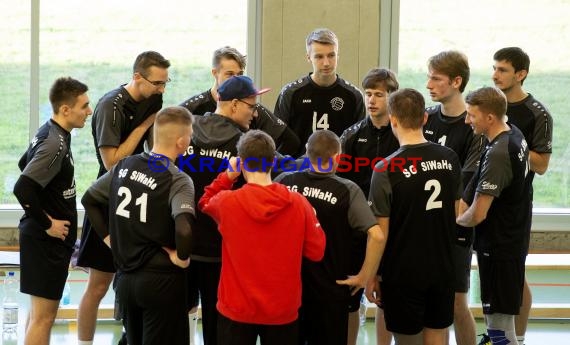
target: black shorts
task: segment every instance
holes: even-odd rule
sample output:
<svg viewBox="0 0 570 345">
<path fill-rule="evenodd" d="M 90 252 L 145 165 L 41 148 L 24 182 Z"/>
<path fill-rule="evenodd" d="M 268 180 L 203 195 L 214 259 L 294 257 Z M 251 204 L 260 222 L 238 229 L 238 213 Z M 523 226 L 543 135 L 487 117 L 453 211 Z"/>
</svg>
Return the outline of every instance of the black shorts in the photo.
<svg viewBox="0 0 570 345">
<path fill-rule="evenodd" d="M 63 291 L 67 278 L 72 249 L 59 239 L 53 238 L 46 234 L 45 238 L 42 236 L 36 237 L 20 233 L 19 237 L 20 253 L 20 291 L 23 293 L 52 300 L 60 300 L 62 296 Z"/>
<path fill-rule="evenodd" d="M 218 312 L 216 308 L 217 300 L 217 294 L 221 270 L 221 262 L 206 262 L 195 259 L 191 259 L 190 265 L 186 270 L 188 283 L 187 290 L 187 308 L 188 312 L 192 308 L 198 305 L 198 296 L 201 302 L 202 322 L 202 332 L 205 344 L 217 344 L 217 324 Z"/>
<path fill-rule="evenodd" d="M 420 333 L 424 328 L 441 329 L 449 327 L 453 323 L 454 305 L 454 288 L 451 284 L 445 283 L 427 288 L 418 288 L 412 285 L 392 285 L 382 282 L 381 287 L 382 301 L 387 329 L 392 332 L 408 335 L 414 335 Z"/>
<path fill-rule="evenodd" d="M 358 311 L 360 307 L 362 297 L 364 293 L 364 289 L 360 289 L 356 294 L 351 296 L 349 301 L 348 308 L 348 312 L 350 313 Z"/>
<path fill-rule="evenodd" d="M 227 345 L 255 345 L 259 336 L 261 344 L 282 345 L 294 345 L 298 344 L 298 320 L 291 323 L 280 325 L 267 325 L 243 323 L 232 320 L 219 313 L 217 318 L 217 322 L 218 339 L 224 339 L 220 344 Z"/>
<path fill-rule="evenodd" d="M 350 267 L 350 274 L 354 275 L 358 274 L 361 268 L 365 258 L 366 253 L 367 237 L 367 233 L 363 232 L 354 232 L 352 235 L 351 260 Z M 365 289 L 360 289 L 356 294 L 350 297 L 348 308 L 348 312 L 354 312 L 359 310 L 361 299 Z"/>
<path fill-rule="evenodd" d="M 522 295 L 525 276 L 525 258 L 502 260 L 495 260 L 481 254 L 477 254 L 480 280 L 481 300 L 484 314 L 488 314 L 499 313 L 511 315 L 518 315 L 522 301 Z"/>
<path fill-rule="evenodd" d="M 142 268 L 133 273 L 123 273 L 118 281 L 116 293 L 119 298 L 119 303 L 124 314 L 124 323 L 129 344 L 162 344 L 185 345 L 189 344 L 189 326 L 185 300 L 186 278 L 184 271 L 169 272 L 146 271 Z"/>
<path fill-rule="evenodd" d="M 89 220 L 86 216 L 84 220 L 77 262 L 77 266 L 90 268 L 109 273 L 115 273 L 116 269 L 113 260 L 113 256 L 111 250 L 103 241 L 92 227 Z"/>
<path fill-rule="evenodd" d="M 346 345 L 348 334 L 348 314 L 346 306 L 348 302 L 346 299 L 340 300 L 322 299 L 306 296 L 304 289 L 302 305 L 300 312 L 300 331 L 299 336 L 302 343 L 308 342 L 308 344 L 317 345 Z"/>
<path fill-rule="evenodd" d="M 471 262 L 473 253 L 472 247 L 468 246 L 466 247 L 455 244 L 453 250 L 453 254 L 455 262 L 455 292 L 461 293 L 465 293 L 469 292 L 470 284 Z"/>
<path fill-rule="evenodd" d="M 203 305 L 205 300 L 210 299 L 214 307 L 217 302 L 217 292 L 221 271 L 221 262 L 207 262 L 191 259 L 189 267 L 186 269 L 187 279 L 187 296 L 188 310 L 199 306 L 201 299 Z"/>
</svg>

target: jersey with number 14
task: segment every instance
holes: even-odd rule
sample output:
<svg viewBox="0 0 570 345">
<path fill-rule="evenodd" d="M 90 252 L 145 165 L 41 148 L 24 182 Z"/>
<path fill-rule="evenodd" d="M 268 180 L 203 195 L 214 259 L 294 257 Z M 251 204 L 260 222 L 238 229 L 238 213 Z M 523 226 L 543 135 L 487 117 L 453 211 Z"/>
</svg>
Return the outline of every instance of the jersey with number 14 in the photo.
<svg viewBox="0 0 570 345">
<path fill-rule="evenodd" d="M 358 88 L 339 77 L 332 86 L 322 87 L 313 82 L 310 74 L 303 78 L 290 83 L 283 87 L 276 103 L 274 114 L 283 120 L 299 138 L 302 144 L 306 143 L 310 135 L 316 130 L 327 129 L 332 131 L 340 137 L 345 129 L 364 118 L 365 114 L 365 109 L 362 94 Z"/>
<path fill-rule="evenodd" d="M 457 154 L 450 149 L 435 143 L 428 142 L 420 144 L 403 146 L 387 159 L 387 165 L 382 162 L 378 163 L 372 176 L 369 200 L 374 214 L 378 217 L 389 217 L 389 233 L 380 271 L 385 282 L 408 283 L 424 287 L 439 281 L 447 281 L 452 282 L 454 278 L 452 249 L 455 242 L 455 201 L 461 197 L 461 168 Z"/>
</svg>

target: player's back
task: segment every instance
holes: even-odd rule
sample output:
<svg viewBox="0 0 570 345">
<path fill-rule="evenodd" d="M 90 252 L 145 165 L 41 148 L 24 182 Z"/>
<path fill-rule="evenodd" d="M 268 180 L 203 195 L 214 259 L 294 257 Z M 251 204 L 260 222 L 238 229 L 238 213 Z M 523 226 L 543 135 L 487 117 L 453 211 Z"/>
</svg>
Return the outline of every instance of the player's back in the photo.
<svg viewBox="0 0 570 345">
<path fill-rule="evenodd" d="M 161 246 L 175 247 L 174 230 L 174 224 L 170 202 L 171 190 L 176 179 L 180 179 L 179 183 L 183 183 L 189 178 L 172 165 L 166 166 L 164 170 L 157 170 L 155 165 L 152 169 L 149 163 L 150 156 L 146 153 L 128 157 L 118 162 L 112 171 L 113 175 L 110 188 L 109 201 L 109 210 L 115 210 L 115 214 L 110 215 L 110 233 L 116 244 L 112 248 L 116 263 L 121 270 L 126 272 L 138 269 L 145 265 L 152 259 L 159 259 L 157 264 L 165 268 L 174 267 L 169 262 L 168 258 L 165 254 L 160 259 L 154 256 L 159 253 L 163 253 Z"/>
<path fill-rule="evenodd" d="M 429 142 L 415 145 L 405 145 L 388 158 L 388 164 L 379 163 L 372 177 L 371 198 L 375 200 L 376 214 L 384 214 L 390 218 L 388 240 L 382 265 L 383 279 L 392 278 L 413 283 L 428 283 L 442 279 L 453 279 L 453 263 L 451 251 L 455 235 L 455 201 L 461 196 L 460 167 L 457 155 L 451 149 Z M 382 205 L 382 200 L 390 205 Z M 382 190 L 387 192 L 382 194 Z"/>
<path fill-rule="evenodd" d="M 353 230 L 349 223 L 349 203 L 351 199 L 351 192 L 346 182 L 353 184 L 355 189 L 359 187 L 345 179 L 340 178 L 332 174 L 319 174 L 308 170 L 299 172 L 287 173 L 278 177 L 275 181 L 283 184 L 305 196 L 315 210 L 318 219 L 326 235 L 326 242 L 325 255 L 322 261 L 317 263 L 311 262 L 304 262 L 304 270 L 303 279 L 305 283 L 304 289 L 309 289 L 318 295 L 327 296 L 332 296 L 336 298 L 343 298 L 348 296 L 348 289 L 335 283 L 335 279 L 344 279 L 349 272 L 351 241 Z"/>
</svg>

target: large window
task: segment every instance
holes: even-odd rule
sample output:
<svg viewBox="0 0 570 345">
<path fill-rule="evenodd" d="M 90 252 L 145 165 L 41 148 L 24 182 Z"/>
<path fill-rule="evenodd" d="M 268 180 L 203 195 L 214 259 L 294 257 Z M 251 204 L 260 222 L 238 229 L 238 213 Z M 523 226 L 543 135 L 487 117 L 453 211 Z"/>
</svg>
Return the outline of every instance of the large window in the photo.
<svg viewBox="0 0 570 345">
<path fill-rule="evenodd" d="M 443 50 L 456 49 L 461 50 L 468 56 L 472 75 L 465 91 L 493 85 L 491 78 L 494 51 L 509 46 L 519 46 L 529 54 L 531 62 L 529 75 L 524 83 L 525 90 L 531 93 L 549 109 L 554 119 L 553 153 L 547 173 L 542 176 L 536 176 L 534 182 L 534 207 L 570 208 L 570 138 L 567 134 L 570 130 L 570 122 L 566 119 L 570 109 L 567 97 L 570 80 L 570 51 L 565 44 L 570 38 L 570 28 L 566 17 L 570 10 L 570 2 L 562 0 L 546 0 L 538 4 L 532 1 L 506 0 L 498 2 L 493 0 L 469 1 L 437 0 L 429 1 L 407 0 L 400 3 L 399 78 L 402 87 L 412 87 L 422 91 L 427 101 L 431 102 L 425 87 L 428 58 Z"/>
<path fill-rule="evenodd" d="M 4 184 L 0 197 L 0 204 L 13 204 L 17 202 L 12 194 L 13 184 L 18 177 L 17 160 L 28 146 L 28 126 L 37 127 L 45 122 L 52 114 L 48 96 L 49 87 L 59 76 L 71 76 L 88 84 L 93 109 L 101 96 L 120 85 L 128 82 L 132 74 L 132 65 L 137 54 L 146 50 L 156 50 L 171 61 L 170 76 L 173 82 L 168 85 L 164 98 L 164 105 L 175 105 L 195 94 L 211 87 L 211 55 L 215 49 L 227 45 L 235 47 L 242 52 L 246 52 L 247 0 L 187 1 L 166 0 L 161 2 L 153 2 L 100 0 L 96 2 L 80 2 L 64 0 L 41 1 L 39 12 L 39 60 L 40 64 L 39 83 L 39 123 L 29 123 L 30 37 L 30 1 L 18 1 L 0 0 L 0 7 L 6 15 L 0 25 L 0 40 L 3 44 L 0 54 L 0 93 L 2 97 L 0 108 L 2 125 L 0 129 L 3 139 L 0 143 L 3 163 L 0 167 L 0 178 Z M 98 168 L 89 120 L 84 129 L 73 130 L 72 145 L 76 170 L 77 194 L 79 198 L 96 177 Z"/>
<path fill-rule="evenodd" d="M 30 5 L 25 1 L 18 1 L 0 0 L 0 12 L 4 14 L 0 24 L 0 39 L 2 43 L 0 51 L 0 139 L 0 182 L 3 186 L 0 190 L 0 205 L 16 202 L 12 193 L 13 187 L 20 174 L 17 164 L 28 143 L 29 112 L 30 58 Z"/>
</svg>

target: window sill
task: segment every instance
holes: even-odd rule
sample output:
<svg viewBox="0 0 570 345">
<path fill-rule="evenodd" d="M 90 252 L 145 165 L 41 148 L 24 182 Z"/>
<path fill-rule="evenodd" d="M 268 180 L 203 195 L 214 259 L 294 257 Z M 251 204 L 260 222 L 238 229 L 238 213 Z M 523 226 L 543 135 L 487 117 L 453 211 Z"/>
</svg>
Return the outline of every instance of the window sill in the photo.
<svg viewBox="0 0 570 345">
<path fill-rule="evenodd" d="M 535 208 L 533 211 L 533 222 L 532 227 L 533 231 L 566 232 L 570 232 L 570 209 L 562 208 Z M 19 220 L 23 213 L 19 205 L 11 204 L 7 204 L 5 205 L 0 205 L 0 229 L 5 228 L 16 228 Z M 83 207 L 78 207 L 78 224 L 81 226 L 85 212 Z"/>
</svg>

